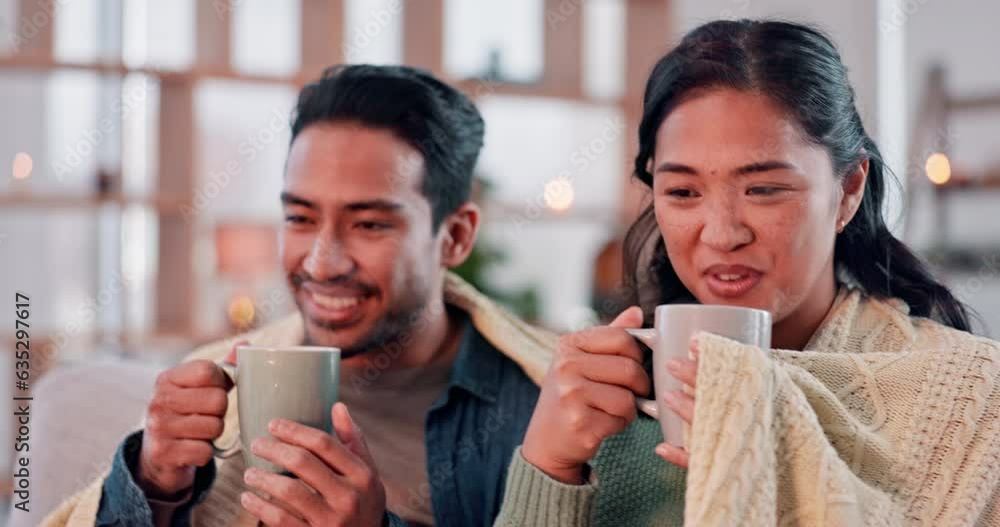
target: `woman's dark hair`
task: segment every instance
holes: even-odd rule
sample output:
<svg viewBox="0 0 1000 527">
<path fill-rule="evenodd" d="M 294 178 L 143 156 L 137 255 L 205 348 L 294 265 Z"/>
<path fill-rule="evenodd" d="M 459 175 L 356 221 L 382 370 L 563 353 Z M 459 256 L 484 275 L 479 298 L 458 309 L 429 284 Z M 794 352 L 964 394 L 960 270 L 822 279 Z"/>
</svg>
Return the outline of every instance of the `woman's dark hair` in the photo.
<svg viewBox="0 0 1000 527">
<path fill-rule="evenodd" d="M 715 21 L 696 28 L 655 65 L 646 85 L 634 175 L 649 187 L 653 186 L 649 163 L 655 151 L 657 131 L 669 113 L 682 102 L 708 90 L 726 88 L 765 94 L 796 120 L 808 139 L 828 150 L 837 178 L 847 174 L 866 158 L 870 160 L 867 183 L 858 212 L 835 241 L 835 267 L 872 296 L 900 298 L 908 304 L 912 315 L 933 318 L 951 327 L 968 331 L 970 326 L 966 309 L 943 284 L 935 280 L 923 262 L 889 231 L 881 214 L 888 171 L 876 145 L 866 132 L 854 103 L 854 93 L 836 47 L 823 33 L 807 26 L 777 21 Z M 662 237 L 659 233 L 652 205 L 646 208 L 627 233 L 624 247 L 627 301 L 647 308 L 660 303 L 692 301 L 693 297 L 679 279 L 669 261 Z M 652 289 L 658 293 L 656 298 L 640 298 L 640 293 Z"/>
<path fill-rule="evenodd" d="M 305 86 L 299 94 L 291 129 L 293 141 L 306 127 L 319 122 L 354 122 L 364 126 L 389 130 L 423 155 L 426 169 L 421 189 L 431 204 L 433 230 L 437 229 L 444 218 L 469 199 L 473 170 L 483 143 L 484 123 L 480 113 L 466 96 L 422 70 L 405 66 L 337 65 L 327 69 L 318 80 Z"/>
</svg>

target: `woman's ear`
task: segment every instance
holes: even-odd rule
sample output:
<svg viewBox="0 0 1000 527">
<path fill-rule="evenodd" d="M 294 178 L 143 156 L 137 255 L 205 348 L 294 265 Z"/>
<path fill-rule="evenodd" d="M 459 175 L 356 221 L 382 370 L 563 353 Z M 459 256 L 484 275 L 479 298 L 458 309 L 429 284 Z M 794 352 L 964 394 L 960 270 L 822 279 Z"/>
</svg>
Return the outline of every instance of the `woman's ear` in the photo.
<svg viewBox="0 0 1000 527">
<path fill-rule="evenodd" d="M 455 267 L 463 263 L 471 252 L 476 240 L 480 216 L 479 206 L 471 202 L 466 202 L 445 218 L 440 227 L 443 239 L 441 246 L 441 263 L 448 268 Z"/>
<path fill-rule="evenodd" d="M 870 165 L 869 158 L 866 157 L 848 173 L 844 177 L 842 181 L 842 196 L 840 201 L 836 228 L 840 231 L 844 229 L 842 228 L 851 221 L 860 206 L 865 192 L 867 177 Z"/>
</svg>

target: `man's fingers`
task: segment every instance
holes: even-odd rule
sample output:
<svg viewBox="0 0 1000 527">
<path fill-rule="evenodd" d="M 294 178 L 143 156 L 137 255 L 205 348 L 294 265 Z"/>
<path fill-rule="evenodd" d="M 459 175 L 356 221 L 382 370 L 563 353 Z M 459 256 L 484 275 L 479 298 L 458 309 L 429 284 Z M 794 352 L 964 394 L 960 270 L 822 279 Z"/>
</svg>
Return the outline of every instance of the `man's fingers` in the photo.
<svg viewBox="0 0 1000 527">
<path fill-rule="evenodd" d="M 211 461 L 214 451 L 209 441 L 190 439 L 161 439 L 152 441 L 149 445 L 151 458 L 156 460 L 156 464 L 173 469 L 202 466 Z"/>
<path fill-rule="evenodd" d="M 157 391 L 154 395 L 150 403 L 151 414 L 161 410 L 177 414 L 198 414 L 210 416 L 224 416 L 228 406 L 228 398 L 227 393 L 217 387 L 201 388 L 186 388 L 170 387 Z"/>
<path fill-rule="evenodd" d="M 323 431 L 284 419 L 276 419 L 271 421 L 268 428 L 269 432 L 277 438 L 292 445 L 296 445 L 306 449 L 314 454 L 333 470 L 346 476 L 353 481 L 366 467 L 365 461 L 346 448 L 336 437 Z"/>
<path fill-rule="evenodd" d="M 253 441 L 251 445 L 251 453 L 261 458 L 281 467 L 299 478 L 322 495 L 328 497 L 349 490 L 345 482 L 339 480 L 335 472 L 338 468 L 329 466 L 314 453 L 303 447 L 286 442 L 286 440 L 262 437 Z"/>
<path fill-rule="evenodd" d="M 336 402 L 331 409 L 332 420 L 335 432 L 344 446 L 354 454 L 362 459 L 371 467 L 375 467 L 374 461 L 371 455 L 361 430 L 351 416 L 345 404 L 341 402 Z"/>
<path fill-rule="evenodd" d="M 209 360 L 194 360 L 180 365 L 164 372 L 158 382 L 168 382 L 178 387 L 189 388 L 210 387 L 214 386 L 228 390 L 232 385 L 232 381 L 219 365 Z"/>
<path fill-rule="evenodd" d="M 328 515 L 330 511 L 323 498 L 301 480 L 268 472 L 257 468 L 249 468 L 244 473 L 244 480 L 247 485 L 260 491 L 274 500 L 278 501 L 281 506 L 298 517 L 307 519 L 314 525 L 321 524 L 323 517 Z"/>
<path fill-rule="evenodd" d="M 281 508 L 276 505 L 269 502 L 250 492 L 244 492 L 241 496 L 241 505 L 256 518 L 269 527 L 308 527 L 307 524 L 288 511 Z"/>
<path fill-rule="evenodd" d="M 152 414 L 147 418 L 146 432 L 159 437 L 167 438 L 213 440 L 219 437 L 223 430 L 223 420 L 219 417 L 200 415 Z"/>
</svg>

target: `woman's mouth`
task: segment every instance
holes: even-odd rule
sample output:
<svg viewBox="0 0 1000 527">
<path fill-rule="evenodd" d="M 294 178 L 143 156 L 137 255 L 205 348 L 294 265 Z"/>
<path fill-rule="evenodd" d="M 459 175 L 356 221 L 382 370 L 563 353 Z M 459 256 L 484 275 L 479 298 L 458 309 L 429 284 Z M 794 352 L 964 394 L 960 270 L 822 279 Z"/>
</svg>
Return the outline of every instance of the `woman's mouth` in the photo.
<svg viewBox="0 0 1000 527">
<path fill-rule="evenodd" d="M 761 280 L 763 273 L 749 267 L 737 265 L 717 265 L 709 268 L 704 274 L 709 291 L 716 296 L 726 298 L 735 298 L 744 295 L 756 286 Z"/>
</svg>

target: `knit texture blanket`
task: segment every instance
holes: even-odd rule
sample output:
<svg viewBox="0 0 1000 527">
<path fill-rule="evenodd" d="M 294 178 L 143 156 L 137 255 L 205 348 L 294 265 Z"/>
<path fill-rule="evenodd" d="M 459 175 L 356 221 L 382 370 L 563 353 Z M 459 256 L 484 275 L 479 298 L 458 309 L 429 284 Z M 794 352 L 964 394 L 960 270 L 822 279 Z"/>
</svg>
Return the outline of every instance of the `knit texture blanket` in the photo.
<svg viewBox="0 0 1000 527">
<path fill-rule="evenodd" d="M 909 316 L 904 303 L 867 298 L 857 291 L 844 290 L 804 351 L 764 350 L 710 334 L 699 334 L 700 355 L 694 419 L 688 438 L 690 460 L 683 506 L 684 525 L 701 526 L 837 525 L 842 526 L 1000 526 L 1000 385 L 997 381 L 1000 352 L 997 342 L 948 328 L 930 320 Z M 658 463 L 666 463 L 650 455 L 650 440 L 642 440 L 633 425 L 622 434 L 632 438 L 618 446 L 645 463 L 629 465 L 629 471 L 601 469 L 598 462 L 614 445 L 606 441 L 593 464 L 597 482 L 580 486 L 562 485 L 527 464 L 518 453 L 512 462 L 505 501 L 496 525 L 675 525 L 676 508 L 663 502 Z"/>
</svg>

